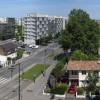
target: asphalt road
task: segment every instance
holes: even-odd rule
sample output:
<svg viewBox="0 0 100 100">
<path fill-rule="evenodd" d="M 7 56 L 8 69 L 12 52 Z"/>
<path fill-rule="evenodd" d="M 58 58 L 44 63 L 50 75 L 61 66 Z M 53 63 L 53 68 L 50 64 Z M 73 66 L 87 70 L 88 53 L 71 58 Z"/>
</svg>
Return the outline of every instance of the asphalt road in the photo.
<svg viewBox="0 0 100 100">
<path fill-rule="evenodd" d="M 18 63 L 20 63 L 20 67 L 22 68 L 20 68 L 23 72 L 24 70 L 25 69 L 31 65 L 35 63 L 39 63 L 37 64 L 41 63 L 39 64 L 44 63 L 45 57 L 46 56 L 49 54 L 51 53 L 49 52 L 52 52 L 55 47 L 56 49 L 57 45 L 56 43 L 52 43 L 54 44 L 49 44 L 49 46 L 38 48 L 42 50 L 39 51 L 38 49 L 36 50 L 37 49 L 33 50 L 33 51 L 29 57 L 21 59 L 22 60 L 17 61 L 16 65 L 14 65 L 14 69 L 12 74 L 13 76 L 18 73 L 18 65 L 19 67 Z M 11 73 L 10 69 L 6 68 L 6 69 L 0 71 L 0 76 L 3 76 L 5 78 L 9 78 L 7 79 L 11 78 Z M 51 63 L 47 61 L 45 61 L 48 63 Z M 46 48 L 46 52 L 44 51 Z"/>
<path fill-rule="evenodd" d="M 45 63 L 44 62 L 45 59 L 47 64 L 51 64 L 54 62 L 51 60 L 47 59 L 47 55 L 51 53 L 52 53 L 52 51 L 56 53 L 59 52 L 63 51 L 59 49 L 58 50 L 54 49 L 57 48 L 57 44 L 51 44 L 47 47 L 44 47 L 40 49 L 42 50 L 37 50 L 37 51 L 32 53 L 30 56 L 19 61 L 21 63 L 20 68 L 21 66 L 21 70 L 24 70 L 33 64 Z M 17 93 L 18 91 L 18 80 L 12 80 L 6 84 L 5 84 L 1 86 L 0 84 L 0 100 L 9 100 L 8 98 L 11 96 L 12 92 L 16 94 L 13 94 L 13 96 L 19 93 Z M 2 76 L 5 78 L 6 78 L 10 79 L 11 77 L 11 71 L 10 71 L 6 69 L 4 70 L 6 71 L 1 71 L 0 74 Z M 28 86 L 29 82 L 27 83 L 26 81 L 25 83 L 21 81 L 21 85 L 22 83 L 21 88 L 23 89 Z M 18 72 L 18 65 L 16 65 L 14 70 L 13 72 L 13 76 L 15 76 Z M 46 52 L 44 51 L 46 48 L 47 50 Z"/>
</svg>

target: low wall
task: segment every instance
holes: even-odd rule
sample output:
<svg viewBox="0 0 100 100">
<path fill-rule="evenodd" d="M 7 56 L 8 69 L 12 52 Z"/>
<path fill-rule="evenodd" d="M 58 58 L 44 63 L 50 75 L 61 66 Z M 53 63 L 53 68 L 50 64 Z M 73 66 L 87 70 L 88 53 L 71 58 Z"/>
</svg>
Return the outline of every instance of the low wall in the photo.
<svg viewBox="0 0 100 100">
<path fill-rule="evenodd" d="M 83 95 L 78 95 L 76 91 L 76 98 L 86 98 L 86 94 L 85 91 Z"/>
</svg>

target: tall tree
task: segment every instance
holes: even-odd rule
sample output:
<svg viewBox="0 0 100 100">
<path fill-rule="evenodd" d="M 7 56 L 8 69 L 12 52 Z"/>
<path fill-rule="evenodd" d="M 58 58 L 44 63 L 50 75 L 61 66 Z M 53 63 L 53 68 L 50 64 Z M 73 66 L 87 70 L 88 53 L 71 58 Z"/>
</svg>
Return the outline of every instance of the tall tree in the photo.
<svg viewBox="0 0 100 100">
<path fill-rule="evenodd" d="M 69 49 L 69 47 L 73 50 L 77 50 L 77 49 L 82 51 L 83 52 L 88 54 L 89 53 L 97 54 L 98 50 L 99 44 L 100 31 L 99 26 L 96 21 L 92 20 L 86 12 L 80 9 L 74 9 L 70 12 L 68 22 L 66 26 L 66 30 L 65 28 L 64 32 L 62 32 L 59 41 L 60 39 L 60 43 L 64 49 Z"/>
<path fill-rule="evenodd" d="M 21 25 L 17 25 L 16 28 L 16 35 L 15 33 L 16 39 L 17 41 L 21 40 L 24 41 L 24 37 L 22 31 L 22 26 Z"/>
</svg>

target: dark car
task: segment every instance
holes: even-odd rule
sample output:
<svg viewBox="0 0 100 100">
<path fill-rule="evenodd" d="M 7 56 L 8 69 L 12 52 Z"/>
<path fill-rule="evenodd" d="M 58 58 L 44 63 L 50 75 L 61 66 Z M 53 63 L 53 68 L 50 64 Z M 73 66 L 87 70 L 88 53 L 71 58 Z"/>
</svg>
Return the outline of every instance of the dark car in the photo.
<svg viewBox="0 0 100 100">
<path fill-rule="evenodd" d="M 1 68 L 4 66 L 0 65 L 0 69 Z"/>
</svg>

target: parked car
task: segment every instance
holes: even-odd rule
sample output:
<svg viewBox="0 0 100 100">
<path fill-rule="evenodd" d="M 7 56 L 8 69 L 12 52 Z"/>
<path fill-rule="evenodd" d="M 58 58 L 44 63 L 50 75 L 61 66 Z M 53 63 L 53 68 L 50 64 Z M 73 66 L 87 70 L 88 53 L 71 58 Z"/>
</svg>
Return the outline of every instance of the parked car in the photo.
<svg viewBox="0 0 100 100">
<path fill-rule="evenodd" d="M 76 93 L 76 85 L 71 85 L 68 90 L 68 93 L 73 94 L 75 95 Z"/>
<path fill-rule="evenodd" d="M 33 46 L 31 47 L 33 48 L 39 48 L 39 46 L 37 45 Z"/>
<path fill-rule="evenodd" d="M 0 65 L 0 69 L 1 68 L 4 66 Z"/>
</svg>

